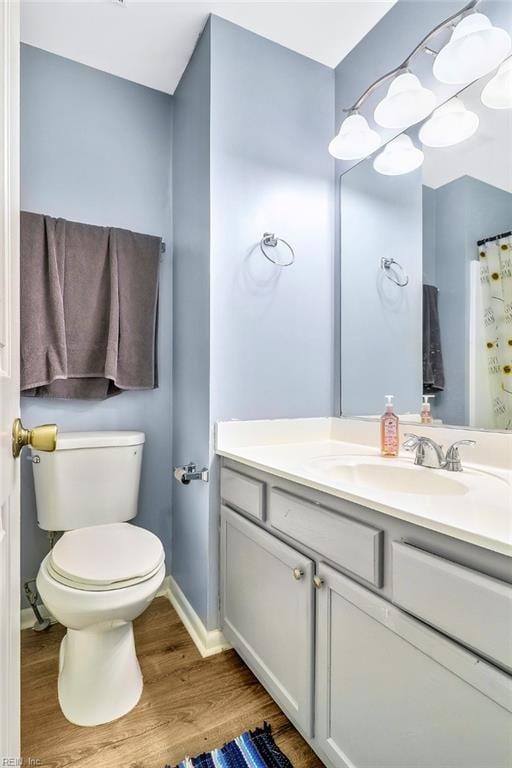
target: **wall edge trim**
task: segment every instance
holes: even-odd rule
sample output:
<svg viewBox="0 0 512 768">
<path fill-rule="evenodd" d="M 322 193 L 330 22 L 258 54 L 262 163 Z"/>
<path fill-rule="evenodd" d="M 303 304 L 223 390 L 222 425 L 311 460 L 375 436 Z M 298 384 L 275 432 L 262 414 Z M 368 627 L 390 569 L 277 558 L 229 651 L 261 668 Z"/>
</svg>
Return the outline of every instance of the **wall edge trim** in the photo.
<svg viewBox="0 0 512 768">
<path fill-rule="evenodd" d="M 216 654 L 231 648 L 220 629 L 211 630 L 207 630 L 200 618 L 173 577 L 169 574 L 164 581 L 161 591 L 169 600 L 179 617 L 202 657 L 205 658 Z"/>
</svg>

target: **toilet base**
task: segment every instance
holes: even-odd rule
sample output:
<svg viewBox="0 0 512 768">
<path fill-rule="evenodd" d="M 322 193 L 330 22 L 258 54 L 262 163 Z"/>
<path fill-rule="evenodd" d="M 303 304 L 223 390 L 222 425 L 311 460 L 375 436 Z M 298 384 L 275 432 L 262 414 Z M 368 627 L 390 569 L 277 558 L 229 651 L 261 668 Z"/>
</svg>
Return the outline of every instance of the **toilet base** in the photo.
<svg viewBox="0 0 512 768">
<path fill-rule="evenodd" d="M 112 721 L 128 713 L 138 703 L 143 687 L 143 680 L 135 649 L 132 622 L 114 620 L 80 630 L 68 629 L 60 647 L 58 690 L 59 702 L 63 713 L 70 722 L 82 726 L 94 726 Z"/>
</svg>

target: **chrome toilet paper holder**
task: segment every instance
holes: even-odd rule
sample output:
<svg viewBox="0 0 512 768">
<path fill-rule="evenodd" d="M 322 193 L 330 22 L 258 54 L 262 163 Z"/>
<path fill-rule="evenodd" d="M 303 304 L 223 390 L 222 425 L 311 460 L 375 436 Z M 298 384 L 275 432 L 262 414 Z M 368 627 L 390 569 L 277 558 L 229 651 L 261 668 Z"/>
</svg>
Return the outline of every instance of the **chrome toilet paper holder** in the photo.
<svg viewBox="0 0 512 768">
<path fill-rule="evenodd" d="M 209 472 L 207 468 L 198 469 L 197 465 L 193 462 L 188 463 L 174 468 L 174 476 L 177 481 L 184 485 L 188 485 L 193 480 L 200 480 L 207 483 L 209 479 Z"/>
</svg>

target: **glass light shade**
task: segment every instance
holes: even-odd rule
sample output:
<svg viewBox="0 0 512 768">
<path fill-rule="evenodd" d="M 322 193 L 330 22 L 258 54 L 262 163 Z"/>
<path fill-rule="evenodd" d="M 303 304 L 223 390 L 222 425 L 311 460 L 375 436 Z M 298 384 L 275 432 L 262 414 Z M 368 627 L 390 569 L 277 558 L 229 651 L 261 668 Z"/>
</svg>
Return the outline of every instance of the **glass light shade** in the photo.
<svg viewBox="0 0 512 768">
<path fill-rule="evenodd" d="M 480 13 L 475 13 L 463 18 L 456 26 L 449 41 L 436 56 L 433 67 L 433 74 L 440 82 L 448 84 L 465 84 L 477 79 L 490 72 L 501 63 L 511 50 L 512 42 L 509 33 L 501 28 L 493 26 L 488 17 Z"/>
<path fill-rule="evenodd" d="M 385 175 L 393 176 L 405 174 L 414 171 L 422 165 L 424 158 L 423 152 L 415 146 L 409 136 L 403 134 L 392 140 L 374 160 L 373 165 L 374 169 L 378 172 Z"/>
<path fill-rule="evenodd" d="M 467 139 L 475 133 L 479 124 L 479 118 L 477 114 L 467 109 L 459 97 L 454 97 L 434 111 L 432 115 L 419 130 L 419 139 L 425 146 L 437 148 L 453 146 Z"/>
<path fill-rule="evenodd" d="M 365 158 L 381 145 L 381 141 L 378 133 L 369 127 L 367 120 L 363 116 L 356 114 L 348 116 L 341 125 L 339 133 L 329 144 L 329 151 L 335 158 L 345 160 L 353 160 Z"/>
<path fill-rule="evenodd" d="M 488 107 L 494 109 L 512 109 L 512 57 L 500 66 L 495 76 L 487 83 L 482 92 L 481 99 L 483 104 Z"/>
<path fill-rule="evenodd" d="M 410 73 L 404 73 L 395 78 L 389 87 L 387 95 L 376 107 L 374 115 L 376 123 L 385 128 L 402 130 L 422 120 L 430 114 L 435 106 L 435 96 L 432 91 L 422 86 L 418 78 Z"/>
</svg>

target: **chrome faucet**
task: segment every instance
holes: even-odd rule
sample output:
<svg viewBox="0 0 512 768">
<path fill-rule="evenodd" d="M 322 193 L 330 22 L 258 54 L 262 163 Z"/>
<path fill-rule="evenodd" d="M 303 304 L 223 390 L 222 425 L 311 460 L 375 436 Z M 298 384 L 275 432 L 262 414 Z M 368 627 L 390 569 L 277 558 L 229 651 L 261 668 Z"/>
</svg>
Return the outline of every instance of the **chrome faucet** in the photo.
<svg viewBox="0 0 512 768">
<path fill-rule="evenodd" d="M 457 441 L 451 445 L 445 455 L 443 451 L 443 447 L 430 438 L 424 436 L 420 436 L 410 433 L 406 433 L 402 448 L 408 451 L 416 451 L 415 460 L 416 465 L 430 468 L 445 469 L 448 471 L 463 471 L 458 448 L 459 445 L 474 445 L 476 441 L 470 440 L 463 440 Z"/>
<path fill-rule="evenodd" d="M 406 439 L 401 446 L 408 451 L 416 451 L 415 458 L 415 465 L 433 468 L 444 468 L 446 461 L 442 446 L 438 444 L 430 438 L 416 435 L 411 433 L 406 433 L 405 436 Z"/>
</svg>

